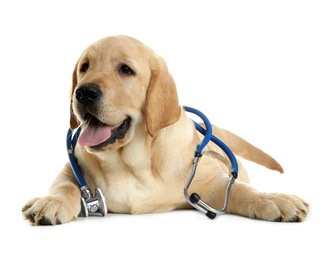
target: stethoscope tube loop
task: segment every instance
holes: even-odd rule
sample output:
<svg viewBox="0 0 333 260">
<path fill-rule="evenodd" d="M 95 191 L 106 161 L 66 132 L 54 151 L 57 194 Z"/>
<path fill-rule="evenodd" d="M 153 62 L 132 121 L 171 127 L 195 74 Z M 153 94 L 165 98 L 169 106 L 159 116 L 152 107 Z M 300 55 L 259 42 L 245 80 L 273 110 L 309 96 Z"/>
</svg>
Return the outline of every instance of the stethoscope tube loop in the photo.
<svg viewBox="0 0 333 260">
<path fill-rule="evenodd" d="M 217 145 L 225 152 L 228 157 L 230 161 L 232 166 L 231 173 L 235 178 L 236 180 L 238 173 L 238 165 L 236 157 L 234 155 L 228 146 L 215 136 L 212 133 L 211 136 L 210 134 L 212 143 L 213 142 Z M 206 135 L 206 131 L 208 131 L 202 127 L 202 126 L 195 122 L 194 123 L 196 128 L 201 134 Z"/>
</svg>

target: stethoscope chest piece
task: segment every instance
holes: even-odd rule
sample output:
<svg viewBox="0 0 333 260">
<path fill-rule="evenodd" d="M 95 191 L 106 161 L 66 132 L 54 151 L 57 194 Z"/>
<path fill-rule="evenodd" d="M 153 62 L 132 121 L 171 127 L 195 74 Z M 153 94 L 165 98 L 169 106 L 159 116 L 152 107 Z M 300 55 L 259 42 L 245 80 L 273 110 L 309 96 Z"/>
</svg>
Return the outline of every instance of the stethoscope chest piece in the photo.
<svg viewBox="0 0 333 260">
<path fill-rule="evenodd" d="M 81 199 L 81 213 L 84 217 L 88 217 L 89 215 L 93 215 L 100 214 L 104 217 L 107 213 L 107 211 L 106 200 L 100 188 L 96 188 L 95 193 L 96 197 L 92 197 L 91 192 L 92 191 L 82 191 L 83 195 Z"/>
</svg>

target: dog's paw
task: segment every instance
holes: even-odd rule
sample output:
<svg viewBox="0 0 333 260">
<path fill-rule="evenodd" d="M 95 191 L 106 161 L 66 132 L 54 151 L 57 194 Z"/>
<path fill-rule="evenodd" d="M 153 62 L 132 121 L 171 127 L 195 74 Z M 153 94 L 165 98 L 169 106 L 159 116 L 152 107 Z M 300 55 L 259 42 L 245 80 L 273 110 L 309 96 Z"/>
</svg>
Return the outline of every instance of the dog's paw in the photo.
<svg viewBox="0 0 333 260">
<path fill-rule="evenodd" d="M 71 207 L 67 205 L 60 199 L 56 197 L 52 196 L 49 196 L 41 198 L 36 198 L 32 199 L 25 204 L 22 209 L 23 216 L 34 225 L 54 225 L 66 223 L 73 220 L 77 217 L 79 211 L 78 207 Z"/>
<path fill-rule="evenodd" d="M 306 217 L 309 211 L 309 204 L 300 198 L 296 196 L 277 193 L 263 193 L 258 196 L 258 198 L 249 205 L 248 210 L 250 218 L 272 221 L 281 222 L 299 222 L 303 221 Z"/>
</svg>

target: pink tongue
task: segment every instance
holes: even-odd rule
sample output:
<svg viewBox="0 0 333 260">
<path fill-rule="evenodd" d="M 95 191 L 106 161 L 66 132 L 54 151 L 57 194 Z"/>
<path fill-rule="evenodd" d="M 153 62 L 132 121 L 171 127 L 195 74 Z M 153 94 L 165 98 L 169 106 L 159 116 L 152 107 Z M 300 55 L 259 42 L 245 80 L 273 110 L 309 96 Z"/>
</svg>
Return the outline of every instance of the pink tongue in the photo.
<svg viewBox="0 0 333 260">
<path fill-rule="evenodd" d="M 98 124 L 94 124 L 91 120 L 88 125 L 82 132 L 79 137 L 78 142 L 80 145 L 87 146 L 95 146 L 100 144 L 107 140 L 111 135 L 111 131 L 117 126 L 111 126 Z"/>
</svg>

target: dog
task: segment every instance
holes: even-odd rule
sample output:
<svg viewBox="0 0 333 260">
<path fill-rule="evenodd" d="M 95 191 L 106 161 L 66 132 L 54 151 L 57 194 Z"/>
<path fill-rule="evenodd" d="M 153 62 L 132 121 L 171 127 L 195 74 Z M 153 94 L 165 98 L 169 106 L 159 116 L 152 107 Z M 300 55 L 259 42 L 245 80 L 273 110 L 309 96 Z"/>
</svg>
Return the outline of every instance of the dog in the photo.
<svg viewBox="0 0 333 260">
<path fill-rule="evenodd" d="M 87 47 L 80 56 L 73 71 L 70 95 L 70 128 L 75 129 L 81 125 L 82 130 L 74 153 L 85 180 L 93 191 L 97 186 L 104 192 L 108 213 L 138 214 L 168 211 L 179 209 L 187 209 L 192 207 L 185 199 L 183 190 L 191 171 L 195 151 L 202 138 L 201 134 L 197 132 L 193 123 L 179 103 L 175 82 L 169 72 L 165 60 L 147 46 L 136 39 L 126 36 L 112 36 L 101 39 Z M 239 171 L 239 175 L 230 192 L 227 213 L 236 214 L 254 219 L 285 222 L 299 222 L 305 219 L 309 210 L 309 204 L 297 196 L 278 193 L 267 193 L 261 192 L 250 186 L 248 176 L 238 157 L 241 157 L 282 173 L 283 169 L 279 163 L 269 155 L 229 131 L 213 126 L 213 134 L 227 144 L 237 157 Z M 67 223 L 74 220 L 79 216 L 81 208 L 81 193 L 69 163 L 67 163 L 51 185 L 47 196 L 30 200 L 22 207 L 23 217 L 34 225 L 53 225 Z M 188 193 L 197 192 L 205 202 L 215 208 L 222 208 L 226 189 L 230 174 L 230 166 L 226 160 L 219 160 L 208 154 L 201 159 Z M 210 142 L 205 149 L 225 155 L 219 147 Z"/>
</svg>

